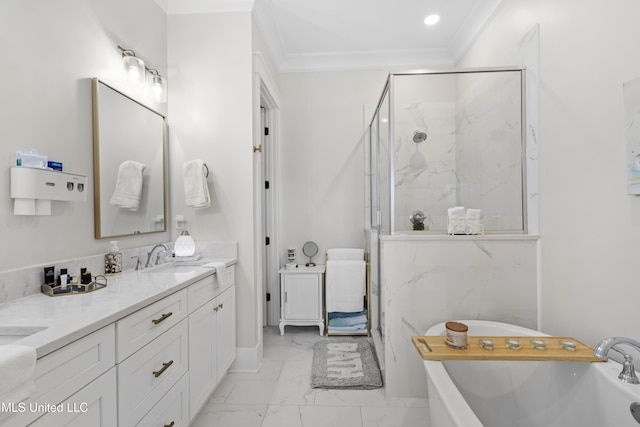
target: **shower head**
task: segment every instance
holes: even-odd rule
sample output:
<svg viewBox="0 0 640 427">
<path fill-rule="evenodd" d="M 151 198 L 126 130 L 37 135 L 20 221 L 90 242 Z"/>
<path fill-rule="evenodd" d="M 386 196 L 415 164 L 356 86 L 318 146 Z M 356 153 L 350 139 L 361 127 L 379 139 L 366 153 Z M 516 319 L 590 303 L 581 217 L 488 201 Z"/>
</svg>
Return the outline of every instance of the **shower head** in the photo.
<svg viewBox="0 0 640 427">
<path fill-rule="evenodd" d="M 424 142 L 427 138 L 427 134 L 424 132 L 418 131 L 416 131 L 414 132 L 413 141 L 416 143 Z"/>
</svg>

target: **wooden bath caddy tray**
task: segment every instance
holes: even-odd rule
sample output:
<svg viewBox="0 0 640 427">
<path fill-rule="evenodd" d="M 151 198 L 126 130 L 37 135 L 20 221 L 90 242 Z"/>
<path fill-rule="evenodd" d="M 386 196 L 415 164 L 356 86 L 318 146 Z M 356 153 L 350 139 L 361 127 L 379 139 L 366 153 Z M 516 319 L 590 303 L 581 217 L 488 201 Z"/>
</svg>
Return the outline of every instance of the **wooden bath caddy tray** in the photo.
<svg viewBox="0 0 640 427">
<path fill-rule="evenodd" d="M 571 337 L 537 336 L 469 336 L 467 341 L 469 346 L 465 349 L 454 349 L 445 344 L 446 336 L 413 336 L 412 341 L 423 360 L 500 360 L 523 361 L 571 361 L 592 362 L 603 361 L 593 356 L 594 349 Z M 521 347 L 518 351 L 506 347 L 505 339 L 515 339 L 520 341 Z M 492 339 L 494 347 L 491 351 L 479 346 L 479 339 Z M 529 341 L 533 339 L 545 340 L 546 349 L 540 350 L 533 347 Z M 570 340 L 576 344 L 574 351 L 564 349 L 560 344 L 560 340 Z"/>
</svg>

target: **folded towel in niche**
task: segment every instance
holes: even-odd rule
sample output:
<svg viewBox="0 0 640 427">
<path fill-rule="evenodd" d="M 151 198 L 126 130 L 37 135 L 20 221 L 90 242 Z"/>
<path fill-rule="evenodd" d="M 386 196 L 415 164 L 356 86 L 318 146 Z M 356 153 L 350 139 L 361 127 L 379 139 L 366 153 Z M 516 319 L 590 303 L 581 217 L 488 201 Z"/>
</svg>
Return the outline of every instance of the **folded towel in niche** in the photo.
<svg viewBox="0 0 640 427">
<path fill-rule="evenodd" d="M 357 325 L 366 324 L 368 319 L 366 315 L 360 315 L 356 316 L 346 317 L 333 318 L 329 318 L 329 326 L 343 327 L 344 326 L 352 326 Z"/>
<path fill-rule="evenodd" d="M 109 203 L 120 208 L 135 211 L 137 211 L 140 203 L 143 185 L 143 172 L 146 165 L 136 161 L 128 160 L 120 164 L 118 171 L 116 183 L 114 191 Z"/>
<path fill-rule="evenodd" d="M 480 222 L 481 210 L 477 209 L 473 209 L 469 208 L 471 209 L 467 209 L 465 218 L 466 224 L 466 232 L 469 234 L 478 234 L 482 232 L 482 226 Z"/>
<path fill-rule="evenodd" d="M 0 402 L 11 404 L 16 404 L 30 397 L 36 390 L 35 384 L 33 380 L 36 364 L 36 350 L 31 347 L 20 345 L 9 344 L 1 346 L 0 357 L 0 398 Z"/>
<path fill-rule="evenodd" d="M 329 319 L 339 318 L 346 317 L 351 317 L 363 315 L 367 316 L 367 309 L 362 310 L 364 311 L 356 312 L 329 312 L 328 315 Z"/>
<path fill-rule="evenodd" d="M 366 331 L 367 329 L 367 324 L 365 323 L 366 324 L 361 324 L 349 326 L 329 326 L 329 332 L 349 332 Z"/>
<path fill-rule="evenodd" d="M 456 206 L 448 209 L 448 234 L 465 234 L 466 228 L 465 208 L 461 206 Z"/>
<path fill-rule="evenodd" d="M 185 197 L 185 201 L 187 206 L 195 208 L 206 208 L 210 206 L 210 197 L 207 180 L 206 166 L 203 160 L 195 159 L 184 163 L 183 170 Z"/>
</svg>

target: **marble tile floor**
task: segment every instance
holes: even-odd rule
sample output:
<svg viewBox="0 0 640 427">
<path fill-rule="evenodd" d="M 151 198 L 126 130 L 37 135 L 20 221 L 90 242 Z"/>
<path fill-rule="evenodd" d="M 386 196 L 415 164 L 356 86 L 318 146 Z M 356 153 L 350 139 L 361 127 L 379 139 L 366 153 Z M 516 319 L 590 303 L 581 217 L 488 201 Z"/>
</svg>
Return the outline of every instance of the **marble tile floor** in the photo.
<svg viewBox="0 0 640 427">
<path fill-rule="evenodd" d="M 329 339 L 319 335 L 317 327 L 299 327 L 287 326 L 283 337 L 276 326 L 264 328 L 264 356 L 261 370 L 257 373 L 229 373 L 218 387 L 192 424 L 192 427 L 383 427 L 430 427 L 427 399 L 412 399 L 386 398 L 384 389 L 366 390 L 339 390 L 311 389 L 310 382 L 313 346 L 316 341 Z"/>
</svg>

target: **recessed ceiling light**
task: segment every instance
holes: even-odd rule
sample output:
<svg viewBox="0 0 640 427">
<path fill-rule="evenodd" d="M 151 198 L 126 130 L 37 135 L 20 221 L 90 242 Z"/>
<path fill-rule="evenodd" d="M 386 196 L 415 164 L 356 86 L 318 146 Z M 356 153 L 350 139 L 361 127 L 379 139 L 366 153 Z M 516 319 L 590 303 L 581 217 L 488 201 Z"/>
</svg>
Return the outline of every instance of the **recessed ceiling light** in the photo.
<svg viewBox="0 0 640 427">
<path fill-rule="evenodd" d="M 427 25 L 433 25 L 437 23 L 440 19 L 440 16 L 436 14 L 433 14 L 428 16 L 424 19 L 424 23 Z"/>
</svg>

